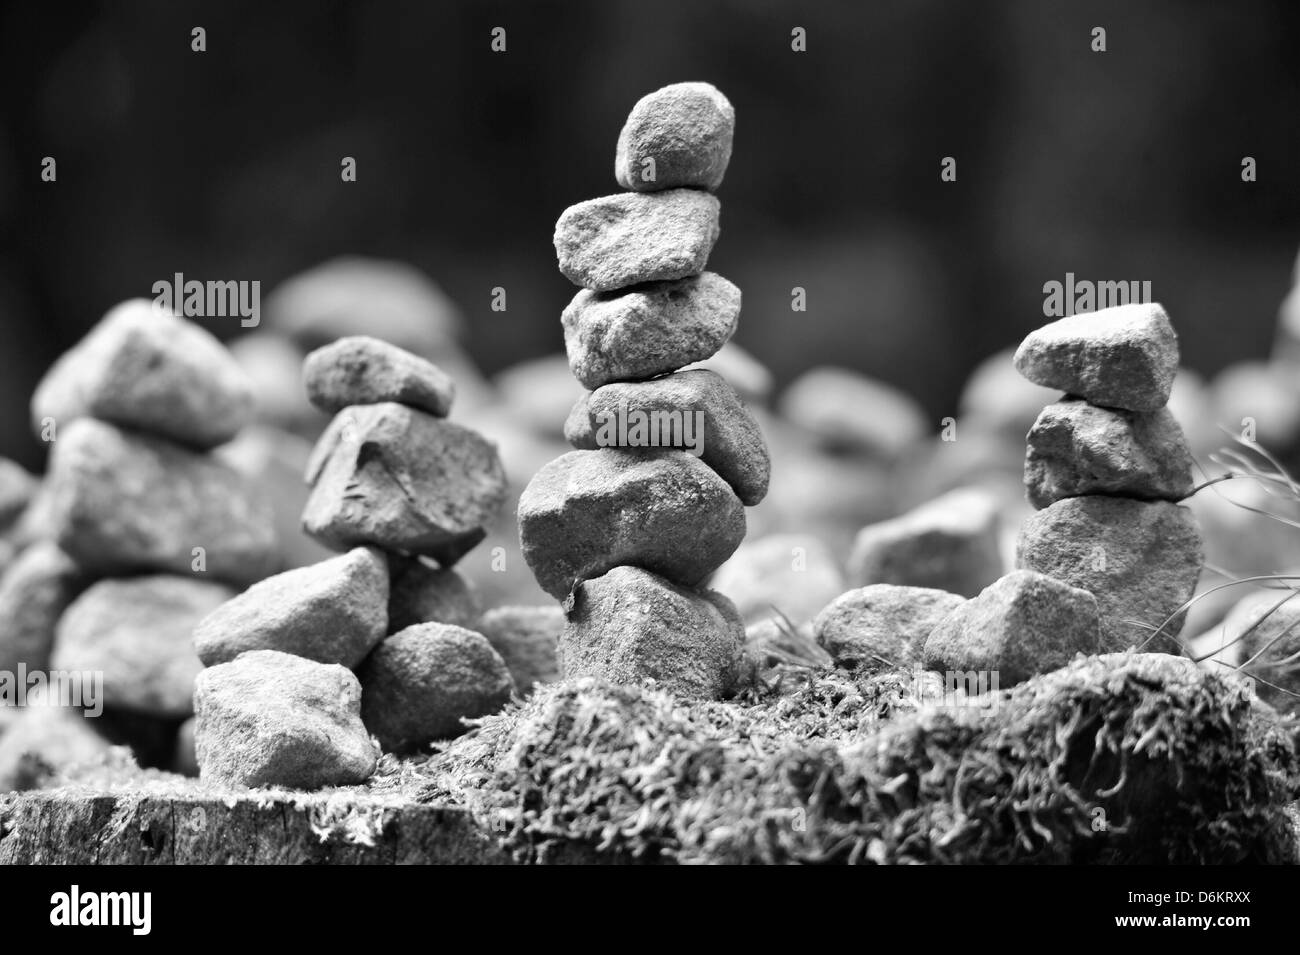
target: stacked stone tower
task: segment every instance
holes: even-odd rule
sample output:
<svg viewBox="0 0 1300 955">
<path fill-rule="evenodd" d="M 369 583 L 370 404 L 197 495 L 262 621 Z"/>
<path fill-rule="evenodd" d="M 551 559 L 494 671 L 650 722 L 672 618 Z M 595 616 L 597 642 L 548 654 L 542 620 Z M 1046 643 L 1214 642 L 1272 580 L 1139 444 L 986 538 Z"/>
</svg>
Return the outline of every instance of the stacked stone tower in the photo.
<svg viewBox="0 0 1300 955">
<path fill-rule="evenodd" d="M 1100 614 L 1102 651 L 1120 650 L 1143 643 L 1192 596 L 1203 561 L 1200 535 L 1192 512 L 1177 503 L 1193 491 L 1192 458 L 1181 429 L 1166 406 L 1179 362 L 1177 337 L 1164 310 L 1157 304 L 1130 304 L 1064 318 L 1029 334 L 1015 355 L 1015 366 L 1029 381 L 1066 392 L 1062 400 L 1045 408 L 1028 434 L 1025 477 L 1029 500 L 1038 511 L 1023 524 L 1017 548 L 1017 564 L 1094 593 Z M 1175 617 L 1150 649 L 1170 651 L 1183 621 Z"/>
<path fill-rule="evenodd" d="M 565 604 L 569 619 L 559 645 L 563 673 L 632 684 L 649 677 L 683 696 L 720 696 L 732 691 L 738 677 L 743 625 L 730 601 L 699 586 L 740 544 L 745 532 L 744 506 L 758 503 L 767 492 L 771 462 L 760 430 L 733 387 L 712 371 L 685 367 L 713 356 L 735 333 L 741 294 L 727 279 L 703 270 L 719 232 L 719 202 L 712 193 L 722 181 L 733 145 L 734 111 L 724 95 L 707 83 L 684 83 L 662 88 L 636 103 L 618 139 L 615 179 L 629 191 L 573 205 L 558 219 L 554 241 L 561 272 L 581 289 L 562 316 L 571 372 L 589 391 L 573 408 L 564 431 L 576 449 L 542 468 L 520 497 L 519 518 L 524 556 L 542 588 Z"/>
<path fill-rule="evenodd" d="M 465 627 L 477 614 L 458 607 L 464 586 L 451 567 L 483 537 L 506 494 L 505 476 L 495 446 L 470 429 L 446 420 L 454 398 L 453 383 L 438 367 L 389 343 L 356 335 L 311 352 L 304 365 L 304 383 L 313 405 L 336 415 L 314 448 L 306 479 L 313 488 L 302 517 L 305 531 L 341 555 L 263 580 L 209 614 L 194 628 L 194 646 L 207 669 L 196 680 L 196 749 L 202 777 L 230 784 L 315 786 L 361 782 L 374 770 L 371 735 L 390 752 L 418 752 L 434 741 L 463 733 L 462 718 L 483 716 L 505 705 L 515 687 L 505 663 L 484 636 Z"/>
</svg>

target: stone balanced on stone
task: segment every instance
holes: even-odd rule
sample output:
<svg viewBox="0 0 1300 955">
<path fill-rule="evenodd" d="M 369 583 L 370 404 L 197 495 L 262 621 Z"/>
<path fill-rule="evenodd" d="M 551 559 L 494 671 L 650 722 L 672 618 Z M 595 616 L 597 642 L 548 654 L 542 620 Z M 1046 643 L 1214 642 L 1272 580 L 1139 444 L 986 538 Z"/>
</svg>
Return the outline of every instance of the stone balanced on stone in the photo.
<svg viewBox="0 0 1300 955">
<path fill-rule="evenodd" d="M 711 370 L 681 370 L 716 354 L 735 332 L 742 296 L 728 280 L 703 270 L 719 232 L 719 203 L 714 194 L 730 159 L 735 113 L 726 98 L 708 83 L 682 83 L 660 89 L 636 103 L 618 140 L 615 179 L 630 191 L 573 205 L 560 216 L 554 238 L 560 272 L 581 288 L 561 317 L 573 375 L 588 389 L 566 421 L 565 435 L 577 449 L 544 466 L 520 496 L 519 519 L 523 555 L 542 588 L 565 604 L 568 619 L 558 647 L 564 677 L 595 676 L 617 683 L 637 683 L 648 677 L 681 696 L 720 697 L 734 690 L 739 676 L 744 627 L 731 601 L 700 586 L 739 545 L 745 533 L 744 506 L 758 503 L 766 494 L 771 464 L 761 432 L 733 386 Z"/>
<path fill-rule="evenodd" d="M 39 538 L 25 548 L 0 586 L 0 670 L 22 663 L 30 669 L 102 674 L 105 712 L 120 715 L 144 736 L 192 715 L 194 679 L 202 668 L 189 640 L 194 623 L 246 585 L 278 569 L 280 555 L 270 518 L 270 501 L 252 484 L 210 452 L 237 434 L 253 417 L 252 387 L 225 348 L 206 330 L 142 298 L 116 305 L 41 379 L 31 403 L 32 424 L 52 451 L 41 497 Z"/>
<path fill-rule="evenodd" d="M 385 751 L 408 753 L 464 731 L 461 719 L 487 715 L 507 703 L 515 687 L 505 663 L 483 635 L 460 626 L 478 617 L 471 592 L 451 566 L 482 538 L 506 495 L 505 477 L 495 447 L 475 432 L 445 420 L 454 400 L 454 384 L 435 365 L 380 340 L 361 336 L 341 339 L 308 355 L 303 368 L 307 395 L 317 407 L 337 414 L 315 447 L 306 478 L 313 488 L 302 518 L 306 531 L 342 555 L 264 580 L 213 612 L 195 628 L 194 643 L 207 669 L 198 679 L 196 746 L 201 775 L 231 784 L 309 787 L 360 782 L 373 772 L 377 755 L 369 741 L 372 733 Z"/>
<path fill-rule="evenodd" d="M 1016 353 L 1015 366 L 1029 381 L 1066 392 L 1062 400 L 1045 408 L 1028 435 L 1024 477 L 1030 502 L 1040 510 L 1023 524 L 1017 547 L 1017 564 L 1095 594 L 1100 613 L 1102 653 L 1144 644 L 1156 628 L 1166 625 L 1154 648 L 1170 650 L 1182 624 L 1180 616 L 1166 622 L 1192 595 L 1203 561 L 1200 535 L 1192 512 L 1178 503 L 1193 491 L 1191 455 L 1181 429 L 1166 406 L 1179 362 L 1177 337 L 1165 312 L 1159 304 L 1130 304 L 1064 318 L 1029 334 Z"/>
</svg>

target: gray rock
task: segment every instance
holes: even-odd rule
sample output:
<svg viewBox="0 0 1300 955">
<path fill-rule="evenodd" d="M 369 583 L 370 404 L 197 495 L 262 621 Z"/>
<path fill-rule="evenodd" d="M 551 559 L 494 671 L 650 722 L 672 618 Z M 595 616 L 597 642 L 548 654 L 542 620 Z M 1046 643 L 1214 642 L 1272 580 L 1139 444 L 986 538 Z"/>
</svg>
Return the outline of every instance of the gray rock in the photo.
<svg viewBox="0 0 1300 955">
<path fill-rule="evenodd" d="M 276 650 L 319 662 L 354 668 L 388 632 L 389 571 L 385 556 L 377 550 L 360 547 L 312 566 L 295 569 L 267 578 L 205 615 L 193 628 L 193 647 L 206 667 L 232 661 L 242 653 L 254 650 Z"/>
<path fill-rule="evenodd" d="M 718 374 L 731 384 L 746 401 L 758 404 L 766 404 L 774 389 L 774 379 L 771 371 L 756 358 L 733 341 L 728 339 L 712 356 L 686 366 L 686 370 L 709 370 Z"/>
<path fill-rule="evenodd" d="M 30 405 L 34 429 L 40 435 L 45 418 L 53 419 L 60 431 L 77 418 L 94 417 L 205 450 L 227 441 L 252 419 L 254 408 L 253 388 L 242 370 L 218 340 L 201 327 L 158 308 L 148 299 L 135 299 L 112 308 L 79 344 L 60 358 L 39 384 Z"/>
<path fill-rule="evenodd" d="M 615 177 L 621 187 L 642 192 L 649 192 L 680 187 L 714 190 L 721 184 L 731 155 L 736 113 L 727 98 L 710 83 L 687 82 L 667 86 L 643 97 L 635 104 L 620 134 L 616 148 Z"/>
<path fill-rule="evenodd" d="M 817 669 L 831 666 L 834 662 L 830 654 L 816 642 L 811 621 L 793 627 L 778 618 L 767 618 L 746 626 L 745 663 L 758 671 L 782 665 L 794 665 L 802 668 Z"/>
<path fill-rule="evenodd" d="M 318 433 L 328 419 L 309 402 L 302 381 L 303 351 L 286 337 L 266 331 L 256 331 L 228 341 L 227 347 L 233 360 L 240 366 L 250 383 L 254 395 L 255 417 L 260 422 L 302 435 Z"/>
<path fill-rule="evenodd" d="M 203 667 L 190 639 L 196 624 L 235 594 L 230 588 L 201 579 L 168 575 L 150 575 L 98 581 L 73 601 L 59 621 L 51 664 L 53 669 L 72 672 L 98 671 L 103 673 L 103 702 L 108 706 L 166 718 L 185 718 L 193 712 L 194 679 Z"/>
<path fill-rule="evenodd" d="M 557 599 L 563 599 L 577 581 L 601 576 L 621 564 L 631 564 L 650 570 L 686 587 L 698 585 L 737 548 L 745 533 L 744 507 L 725 482 L 694 456 L 682 451 L 639 452 L 605 450 L 568 452 L 539 471 L 522 494 L 517 511 L 524 557 L 542 589 Z"/>
<path fill-rule="evenodd" d="M 1110 495 L 1151 500 L 1181 500 L 1193 491 L 1193 460 L 1182 431 L 1167 408 L 1145 413 L 1101 408 L 1080 400 L 1066 400 L 1045 407 L 1028 435 L 1024 477 L 1030 503 L 1040 509 L 1062 498 L 1089 495 Z"/>
<path fill-rule="evenodd" d="M 288 337 L 306 353 L 345 336 L 368 335 L 430 360 L 437 362 L 448 344 L 454 341 L 464 324 L 458 307 L 424 272 L 404 262 L 345 256 L 330 260 L 286 280 L 266 298 L 266 327 Z"/>
<path fill-rule="evenodd" d="M 599 446 L 596 441 L 595 432 L 590 419 L 589 409 L 591 392 L 584 392 L 574 403 L 566 416 L 563 429 L 565 439 L 576 450 L 597 450 Z"/>
<path fill-rule="evenodd" d="M 689 189 L 675 189 L 657 193 L 622 193 L 586 201 L 567 208 L 556 224 L 554 242 L 560 271 L 575 285 L 601 293 L 649 282 L 677 279 L 702 273 L 719 234 L 720 202 L 710 194 Z"/>
<path fill-rule="evenodd" d="M 410 627 L 385 639 L 357 671 L 363 685 L 362 714 L 367 728 L 378 738 L 385 751 L 403 753 L 423 751 L 432 741 L 459 736 L 468 729 L 460 720 L 478 718 L 498 711 L 509 701 L 515 685 L 502 658 L 481 634 L 454 625 L 427 623 Z"/>
<path fill-rule="evenodd" d="M 556 682 L 560 676 L 557 655 L 558 640 L 567 622 L 562 609 L 555 605 L 537 606 L 506 606 L 494 608 L 483 614 L 476 627 L 503 659 L 519 691 L 526 694 L 537 683 L 546 684 Z"/>
<path fill-rule="evenodd" d="M 77 709 L 54 705 L 33 705 L 29 702 L 5 733 L 0 736 L 0 793 L 35 789 L 47 786 L 59 776 L 79 767 L 99 764 L 108 759 L 113 748 L 109 742 L 95 731 L 92 720 L 88 719 Z"/>
<path fill-rule="evenodd" d="M 645 448 L 655 446 L 675 447 L 692 452 L 727 482 L 746 506 L 757 505 L 767 493 L 772 463 L 760 428 L 734 389 L 724 379 L 710 371 L 698 370 L 677 373 L 649 381 L 608 384 L 591 393 L 587 403 L 594 441 L 598 447 Z"/>
<path fill-rule="evenodd" d="M 277 569 L 290 569 L 311 565 L 334 556 L 334 552 L 304 533 L 300 520 L 311 490 L 303 481 L 304 471 L 312 453 L 313 443 L 299 435 L 271 425 L 259 424 L 244 429 L 235 440 L 215 450 L 214 456 L 238 471 L 257 487 L 271 504 L 273 529 L 280 556 Z"/>
<path fill-rule="evenodd" d="M 619 566 L 602 576 L 583 583 L 576 591 L 574 606 L 560 640 L 561 669 L 566 679 L 596 677 L 615 684 L 638 684 L 644 679 L 654 679 L 660 688 L 684 698 L 719 698 L 736 690 L 745 638 L 744 625 L 732 604 L 719 593 L 684 588 L 637 567 Z"/>
<path fill-rule="evenodd" d="M 1167 502 L 1148 502 L 1119 498 L 1092 496 L 1065 499 L 1033 514 L 1023 523 L 1017 545 L 1017 566 L 1042 573 L 1095 594 L 1101 616 L 1102 653 L 1145 644 L 1154 632 L 1191 597 L 1202 566 L 1202 549 L 1195 519 L 1186 508 Z M 1152 639 L 1151 648 L 1171 647 L 1183 623 L 1180 615 L 1166 626 L 1167 637 Z"/>
<path fill-rule="evenodd" d="M 846 669 L 870 671 L 913 667 L 920 662 L 923 648 L 932 631 L 951 613 L 966 602 L 965 598 L 949 592 L 930 588 L 876 584 L 848 591 L 826 606 L 813 621 L 813 632 L 817 641 L 831 656 L 838 665 Z"/>
<path fill-rule="evenodd" d="M 729 598 L 747 624 L 774 617 L 782 618 L 798 625 L 810 620 L 831 601 L 844 592 L 846 584 L 839 564 L 829 547 L 818 537 L 806 534 L 776 534 L 745 541 L 712 577 L 708 586 Z"/>
<path fill-rule="evenodd" d="M 959 400 L 960 426 L 963 431 L 968 425 L 976 430 L 1004 435 L 1020 444 L 1044 406 L 1058 400 L 1061 396 L 1059 391 L 1032 383 L 1017 372 L 1014 361 L 1015 349 L 1008 349 L 995 353 L 979 363 L 967 378 Z"/>
<path fill-rule="evenodd" d="M 233 661 L 202 670 L 197 679 L 195 697 L 195 747 L 202 780 L 223 785 L 309 789 L 362 783 L 374 772 L 378 754 L 360 718 L 361 686 L 353 672 L 339 665 L 319 663 L 278 651 L 262 650 L 245 653 Z"/>
<path fill-rule="evenodd" d="M 397 403 L 351 407 L 339 413 L 318 443 L 308 467 L 308 481 L 314 486 L 303 514 L 303 529 L 323 543 L 339 550 L 366 545 L 430 556 L 448 567 L 479 542 L 506 498 L 505 476 L 495 447 L 475 432 Z"/>
<path fill-rule="evenodd" d="M 560 424 L 575 399 L 583 393 L 583 389 L 572 377 L 565 354 L 555 354 L 518 363 L 496 374 L 492 380 L 506 413 L 539 436 L 558 437 Z"/>
<path fill-rule="evenodd" d="M 48 477 L 51 496 L 50 525 L 57 541 L 83 569 L 103 576 L 153 571 L 189 574 L 201 555 L 209 576 L 238 585 L 251 583 L 276 570 L 279 560 L 271 507 L 262 489 L 233 469 L 209 456 L 195 453 L 170 442 L 127 431 L 94 419 L 80 419 L 62 428 L 53 448 Z"/>
<path fill-rule="evenodd" d="M 735 285 L 715 273 L 705 272 L 697 276 L 652 284 L 623 292 L 599 293 L 584 289 L 578 293 L 561 314 L 570 371 L 586 388 L 594 389 L 611 382 L 641 380 L 664 374 L 715 356 L 735 332 L 741 307 L 741 292 Z"/>
<path fill-rule="evenodd" d="M 887 461 L 895 459 L 919 443 L 928 430 L 925 415 L 916 401 L 900 390 L 856 372 L 832 367 L 819 367 L 806 372 L 789 385 L 780 398 L 778 409 L 787 420 L 811 433 L 821 446 L 829 450 L 861 453 Z"/>
<path fill-rule="evenodd" d="M 1300 596 L 1289 596 L 1285 591 L 1271 590 L 1252 594 L 1242 599 L 1228 614 L 1220 628 L 1214 628 L 1221 634 L 1222 646 L 1233 645 L 1220 656 L 1231 666 L 1240 666 L 1242 675 L 1253 680 L 1257 696 L 1282 712 L 1291 712 L 1300 706 Z M 1231 672 L 1222 665 L 1213 665 L 1217 673 Z"/>
<path fill-rule="evenodd" d="M 309 401 L 323 412 L 335 413 L 348 406 L 394 402 L 425 411 L 437 417 L 446 417 L 454 402 L 455 386 L 451 379 L 437 366 L 396 346 L 369 336 L 348 336 L 308 353 L 303 365 L 302 377 Z"/>
<path fill-rule="evenodd" d="M 963 488 L 948 493 L 894 519 L 869 525 L 858 533 L 849 559 L 847 575 L 850 586 L 884 583 L 938 589 L 972 597 L 1004 572 L 998 544 L 999 512 L 996 497 L 982 489 Z"/>
<path fill-rule="evenodd" d="M 0 458 L 0 532 L 8 530 L 21 516 L 36 495 L 40 483 L 38 479 L 16 463 L 6 458 Z"/>
<path fill-rule="evenodd" d="M 53 647 L 57 623 L 66 608 L 89 582 L 69 556 L 52 542 L 38 542 L 25 549 L 14 561 L 0 580 L 0 672 L 16 672 L 20 663 L 30 671 L 46 670 Z"/>
<path fill-rule="evenodd" d="M 1033 383 L 1060 390 L 1103 406 L 1135 411 L 1156 411 L 1167 403 L 1179 362 L 1178 339 L 1162 306 L 1153 303 L 1124 305 L 1062 318 L 1029 334 L 1015 354 L 1015 367 Z"/>
<path fill-rule="evenodd" d="M 927 669 L 943 671 L 973 671 L 997 676 L 997 686 L 1004 688 L 1065 665 L 1078 653 L 1089 655 L 1100 653 L 1100 631 L 1097 601 L 1093 594 L 1033 571 L 1017 570 L 999 579 L 974 598 L 961 604 L 937 625 L 924 643 L 923 664 Z"/>
<path fill-rule="evenodd" d="M 422 558 L 406 558 L 394 555 L 390 559 L 391 573 L 387 617 L 387 634 L 395 633 L 417 624 L 435 622 L 471 628 L 482 612 L 478 596 L 470 583 L 454 569 L 434 566 Z"/>
</svg>

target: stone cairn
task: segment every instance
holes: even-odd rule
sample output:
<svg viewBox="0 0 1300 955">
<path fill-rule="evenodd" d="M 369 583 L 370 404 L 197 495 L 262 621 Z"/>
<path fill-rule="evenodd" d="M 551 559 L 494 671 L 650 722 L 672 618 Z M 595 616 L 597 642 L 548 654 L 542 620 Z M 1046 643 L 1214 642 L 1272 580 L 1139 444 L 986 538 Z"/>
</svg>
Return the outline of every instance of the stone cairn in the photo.
<svg viewBox="0 0 1300 955">
<path fill-rule="evenodd" d="M 455 395 L 452 381 L 429 361 L 371 337 L 346 337 L 309 354 L 303 367 L 306 390 L 313 405 L 335 415 L 313 450 L 306 477 L 311 489 L 302 519 L 305 531 L 341 555 L 265 579 L 208 615 L 194 630 L 194 645 L 207 669 L 197 678 L 195 746 L 202 778 L 250 786 L 279 785 L 305 788 L 361 782 L 374 771 L 377 757 L 371 736 L 388 752 L 418 752 L 431 742 L 465 732 L 461 720 L 496 712 L 516 689 L 504 660 L 482 634 L 466 628 L 478 619 L 477 601 L 452 566 L 481 540 L 506 495 L 505 476 L 495 447 L 475 432 L 446 420 Z"/>
<path fill-rule="evenodd" d="M 1178 363 L 1177 339 L 1167 317 L 1159 305 L 1129 305 L 1066 318 L 1031 333 L 1015 355 L 1014 365 L 1031 382 L 1066 393 L 1043 410 L 1028 435 L 1024 474 L 1028 500 L 1038 511 L 1023 523 L 1017 546 L 1017 567 L 972 594 L 959 595 L 938 588 L 979 579 L 952 574 L 927 586 L 875 583 L 844 593 L 813 620 L 813 635 L 837 663 L 850 669 L 877 668 L 884 662 L 957 676 L 978 675 L 983 690 L 1003 688 L 1066 665 L 1078 653 L 1093 655 L 1144 645 L 1162 625 L 1165 636 L 1152 642 L 1152 649 L 1174 650 L 1181 622 L 1176 612 L 1193 593 L 1202 563 L 1199 534 L 1191 511 L 1177 503 L 1192 492 L 1192 458 L 1182 432 L 1166 406 Z M 914 557 L 937 546 L 957 548 L 963 538 L 938 535 L 933 527 L 894 557 Z M 899 527 L 897 541 L 909 540 Z"/>
<path fill-rule="evenodd" d="M 1175 652 L 1183 617 L 1173 615 L 1192 596 L 1204 559 L 1195 516 L 1179 503 L 1193 491 L 1193 460 L 1182 430 L 1166 406 L 1180 360 L 1177 337 L 1166 314 L 1159 304 L 1132 304 L 1066 317 L 1030 333 L 1014 356 L 1017 369 L 1033 383 L 1067 392 L 1061 400 L 1045 408 L 1028 434 L 1024 476 L 1030 502 L 1039 511 L 1024 522 L 1017 546 L 1017 564 L 1093 593 L 1099 606 L 1102 652 L 1121 650 L 1146 643 L 1156 628 L 1165 627 L 1149 648 Z"/>
<path fill-rule="evenodd" d="M 648 678 L 684 697 L 720 697 L 735 690 L 741 669 L 744 627 L 731 601 L 700 586 L 733 552 L 745 534 L 744 508 L 766 496 L 771 464 L 761 432 L 734 388 L 715 372 L 685 367 L 712 357 L 733 335 L 740 310 L 741 292 L 727 280 L 703 269 L 719 233 L 719 202 L 714 196 L 729 163 L 734 129 L 734 108 L 719 91 L 707 83 L 681 83 L 651 93 L 636 103 L 618 139 L 614 176 L 627 192 L 578 203 L 562 213 L 553 236 L 560 272 L 581 289 L 561 316 L 570 370 L 589 392 L 579 399 L 566 421 L 565 436 L 576 449 L 539 470 L 520 498 L 519 519 L 523 555 L 541 587 L 564 604 L 568 618 L 557 649 L 564 677 L 593 676 L 630 685 Z"/>
<path fill-rule="evenodd" d="M 146 764 L 167 764 L 174 755 L 179 724 L 193 713 L 193 682 L 201 667 L 189 641 L 195 623 L 242 588 L 276 570 L 281 556 L 270 518 L 270 503 L 254 485 L 214 454 L 253 418 L 253 398 L 249 382 L 222 345 L 205 330 L 142 298 L 115 306 L 44 375 L 31 401 L 32 428 L 51 447 L 47 473 L 14 532 L 20 551 L 0 582 L 0 672 L 58 673 L 61 680 L 81 680 L 80 699 L 65 699 L 96 718 L 83 721 L 73 709 L 30 706 L 0 754 L 0 789 L 19 784 L 12 771 L 23 750 L 91 758 L 112 743 L 129 743 Z M 86 676 L 102 674 L 102 694 L 96 702 Z"/>
</svg>

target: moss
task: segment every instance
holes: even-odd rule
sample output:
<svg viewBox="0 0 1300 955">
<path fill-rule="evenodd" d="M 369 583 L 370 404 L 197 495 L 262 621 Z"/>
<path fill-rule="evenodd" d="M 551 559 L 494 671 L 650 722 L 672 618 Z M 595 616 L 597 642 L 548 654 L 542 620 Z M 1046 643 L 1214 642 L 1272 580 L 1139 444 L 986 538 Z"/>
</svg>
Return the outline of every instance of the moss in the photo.
<svg viewBox="0 0 1300 955">
<path fill-rule="evenodd" d="M 574 842 L 633 861 L 812 863 L 833 862 L 1196 862 L 1277 861 L 1294 856 L 1294 834 L 1283 807 L 1295 798 L 1300 780 L 1292 729 L 1250 700 L 1240 682 L 1209 674 L 1174 656 L 1117 654 L 1084 659 L 998 695 L 996 706 L 918 706 L 910 674 L 887 674 L 856 680 L 838 672 L 810 678 L 791 692 L 760 691 L 741 701 L 685 705 L 652 688 L 611 687 L 591 680 L 539 689 L 530 700 L 490 719 L 423 765 L 429 798 L 460 800 L 523 861 L 555 860 Z"/>
</svg>

